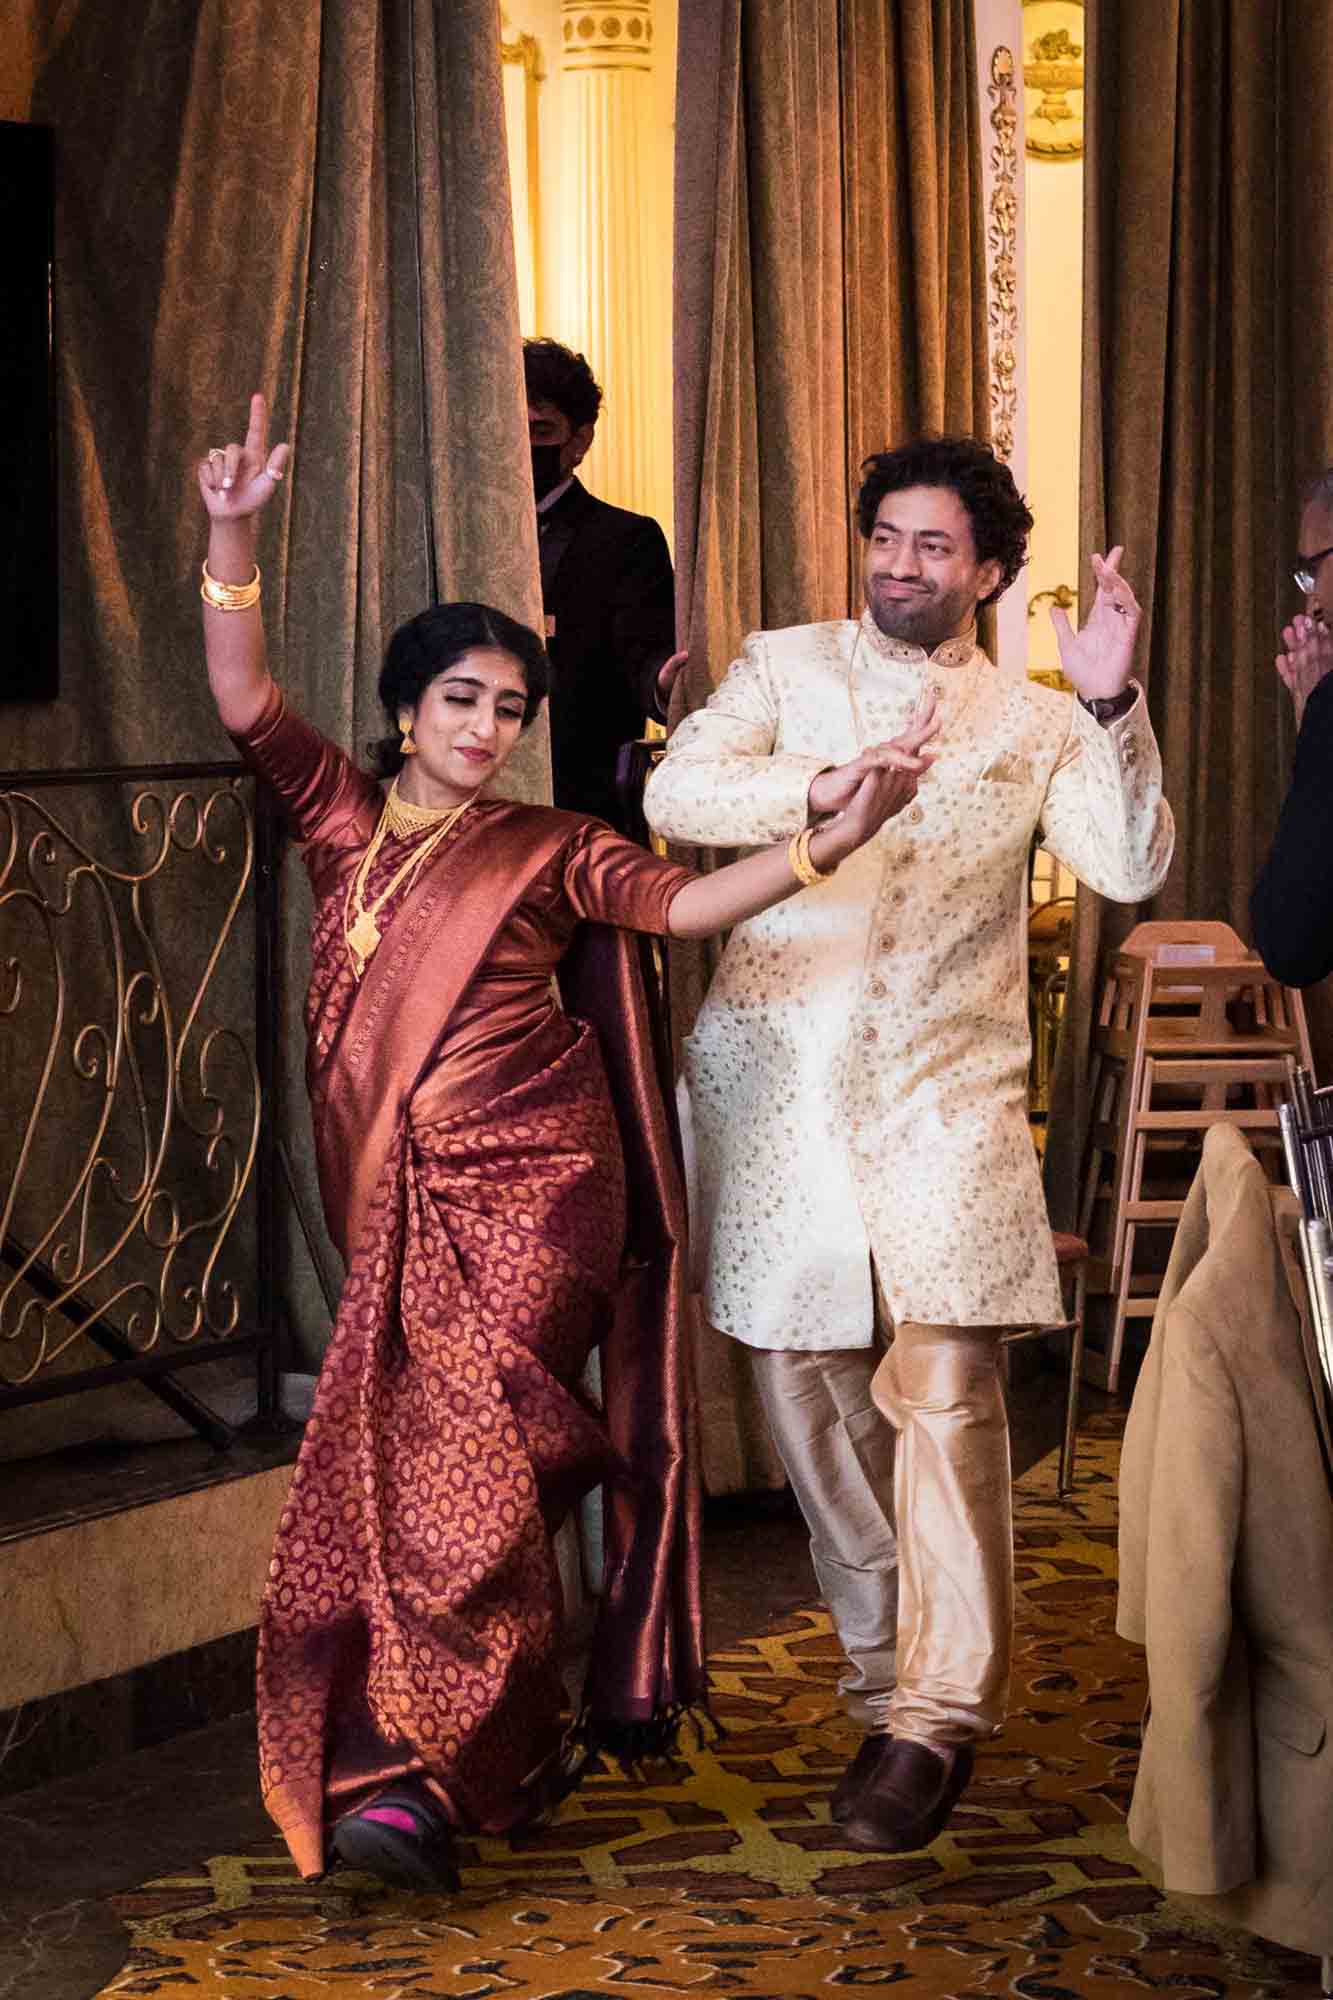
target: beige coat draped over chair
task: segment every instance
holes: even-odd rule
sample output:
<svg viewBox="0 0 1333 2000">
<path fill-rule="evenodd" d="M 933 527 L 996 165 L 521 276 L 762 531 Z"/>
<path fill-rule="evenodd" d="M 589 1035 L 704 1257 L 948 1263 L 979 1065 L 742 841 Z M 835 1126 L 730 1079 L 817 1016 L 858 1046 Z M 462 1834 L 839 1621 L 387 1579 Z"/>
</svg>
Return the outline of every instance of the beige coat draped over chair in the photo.
<svg viewBox="0 0 1333 2000">
<path fill-rule="evenodd" d="M 1119 1631 L 1147 1649 L 1150 1707 L 1129 1822 L 1130 1837 L 1161 1873 L 1166 1889 L 1209 1898 L 1214 1914 L 1289 1946 L 1321 1955 L 1333 1951 L 1333 1524 L 1332 1446 L 1299 1264 L 1294 1196 L 1272 1187 L 1239 1131 L 1219 1125 L 1206 1134 L 1202 1164 L 1181 1218 L 1126 1432 L 1121 1474 Z"/>
<path fill-rule="evenodd" d="M 694 1143 L 692 1225 L 711 1323 L 753 1346 L 806 1349 L 868 1345 L 872 1337 L 871 1255 L 895 1323 L 1034 1324 L 1063 1318 L 1051 1238 L 1025 1107 L 1029 1044 L 1025 933 L 1029 849 L 1036 834 L 1093 889 L 1132 902 L 1159 888 L 1171 858 L 1173 827 L 1145 702 L 1105 729 L 1068 696 L 996 668 L 969 638 L 950 640 L 932 656 L 884 636 L 869 616 L 752 635 L 710 702 L 681 723 L 648 786 L 644 808 L 656 832 L 697 845 L 755 846 L 789 837 L 806 823 L 808 786 L 817 772 L 905 729 L 929 686 L 939 691 L 938 757 L 916 800 L 829 878 L 734 929 L 687 1048 L 685 1068 Z"/>
</svg>

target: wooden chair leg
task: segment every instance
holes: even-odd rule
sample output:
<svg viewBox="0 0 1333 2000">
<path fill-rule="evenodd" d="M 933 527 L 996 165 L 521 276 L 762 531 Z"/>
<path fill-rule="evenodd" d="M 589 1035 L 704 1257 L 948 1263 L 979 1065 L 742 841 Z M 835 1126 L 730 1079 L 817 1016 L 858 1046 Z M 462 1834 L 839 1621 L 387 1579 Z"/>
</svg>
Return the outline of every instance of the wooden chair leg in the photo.
<svg viewBox="0 0 1333 2000">
<path fill-rule="evenodd" d="M 1076 1273 L 1072 1320 L 1069 1343 L 1069 1364 L 1064 1431 L 1060 1454 L 1057 1489 L 1059 1498 L 1066 1499 L 1073 1493 L 1074 1472 L 1082 1370 L 1087 1282 L 1087 1262 L 1079 1265 Z"/>
<path fill-rule="evenodd" d="M 1116 1393 L 1126 1329 L 1127 1313 L 1138 1225 L 1132 1223 L 1127 1226 L 1125 1254 L 1113 1295 L 1114 1309 L 1106 1357 L 1106 1388 L 1109 1393 Z"/>
</svg>

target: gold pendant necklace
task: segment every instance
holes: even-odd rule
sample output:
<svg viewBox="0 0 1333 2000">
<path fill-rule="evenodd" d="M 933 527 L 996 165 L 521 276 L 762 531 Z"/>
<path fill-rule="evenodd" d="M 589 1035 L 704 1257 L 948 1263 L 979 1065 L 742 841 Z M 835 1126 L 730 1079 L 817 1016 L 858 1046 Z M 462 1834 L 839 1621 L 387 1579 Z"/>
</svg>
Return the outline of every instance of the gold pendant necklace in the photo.
<svg viewBox="0 0 1333 2000">
<path fill-rule="evenodd" d="M 379 914 L 399 889 L 410 889 L 425 863 L 474 800 L 470 797 L 455 807 L 441 808 L 417 805 L 401 796 L 395 777 L 371 841 L 348 886 L 344 912 L 344 934 L 354 975 L 359 980 L 380 942 Z M 426 831 L 429 836 L 405 860 L 370 904 L 365 901 L 365 888 L 374 863 L 387 837 L 408 838 Z"/>
</svg>

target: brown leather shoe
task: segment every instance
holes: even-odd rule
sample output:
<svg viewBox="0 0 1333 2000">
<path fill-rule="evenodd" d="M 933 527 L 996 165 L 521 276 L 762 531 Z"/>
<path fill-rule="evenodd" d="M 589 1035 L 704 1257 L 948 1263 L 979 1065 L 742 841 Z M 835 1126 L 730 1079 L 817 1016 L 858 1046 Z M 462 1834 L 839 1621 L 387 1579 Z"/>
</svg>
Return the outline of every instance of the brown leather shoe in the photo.
<svg viewBox="0 0 1333 2000">
<path fill-rule="evenodd" d="M 866 1781 L 859 1787 L 841 1833 L 848 1846 L 867 1851 L 908 1852 L 927 1847 L 943 1829 L 972 1774 L 973 1745 L 937 1743 L 929 1747 L 917 1741 L 889 1737 L 889 1749 L 879 1757 Z"/>
<path fill-rule="evenodd" d="M 892 1742 L 892 1736 L 885 1731 L 866 1736 L 835 1786 L 829 1800 L 829 1817 L 835 1823 L 841 1823 L 849 1817 L 857 1795 L 877 1766 L 881 1757 Z"/>
</svg>

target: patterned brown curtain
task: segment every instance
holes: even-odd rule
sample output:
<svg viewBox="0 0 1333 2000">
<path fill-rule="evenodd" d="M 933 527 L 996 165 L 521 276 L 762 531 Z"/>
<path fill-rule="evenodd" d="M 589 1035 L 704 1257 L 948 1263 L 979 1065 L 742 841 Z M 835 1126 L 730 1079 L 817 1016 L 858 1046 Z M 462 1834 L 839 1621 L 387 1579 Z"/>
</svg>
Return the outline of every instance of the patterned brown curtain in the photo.
<svg viewBox="0 0 1333 2000">
<path fill-rule="evenodd" d="M 860 605 L 850 505 L 861 458 L 925 427 L 989 433 L 980 139 L 970 0 L 681 0 L 678 43 L 675 347 L 677 625 L 691 659 L 675 699 L 684 708 L 707 699 L 748 630 L 847 615 Z M 706 1331 L 699 1348 L 707 1476 L 714 1492 L 780 1479 L 736 1344 Z M 688 1026 L 706 984 L 710 957 L 675 951 L 671 965 L 678 1027 Z"/>
<path fill-rule="evenodd" d="M 527 465 L 496 14 L 492 0 L 296 0 L 280 9 L 240 0 L 210 6 L 151 0 L 131 18 L 94 0 L 19 0 L 24 20 L 7 42 L 0 112 L 54 125 L 58 149 L 57 295 L 62 501 L 62 701 L 8 716 L 33 758 L 68 765 L 217 754 L 223 747 L 203 692 L 195 585 L 201 531 L 191 461 L 214 438 L 236 431 L 252 386 L 269 390 L 277 429 L 296 445 L 288 509 L 266 533 L 266 604 L 282 673 L 322 727 L 359 739 L 375 728 L 374 679 L 385 632 L 438 593 L 487 596 L 531 620 L 540 604 Z"/>
<path fill-rule="evenodd" d="M 261 555 L 275 671 L 312 719 L 344 743 L 360 745 L 379 731 L 375 684 L 384 641 L 392 627 L 436 597 L 480 597 L 537 624 L 540 598 L 526 431 L 495 0 L 296 0 L 275 7 L 256 0 L 149 0 L 128 11 L 95 0 L 21 0 L 8 14 L 0 74 L 0 114 L 56 128 L 58 190 L 56 277 L 60 414 L 62 686 L 57 704 L 4 709 L 5 765 L 83 766 L 227 756 L 204 681 L 196 581 L 204 533 L 192 462 L 210 443 L 238 433 L 252 387 L 269 391 L 276 434 L 295 440 L 292 475 L 263 529 Z M 298 1070 L 306 908 L 299 870 L 289 869 L 284 1045 L 289 1075 L 279 1106 L 313 1215 L 318 1215 Z M 549 798 L 545 737 L 533 730 L 510 788 L 523 797 Z M 299 1322 L 317 1323 L 323 1312 L 295 1254 Z"/>
<path fill-rule="evenodd" d="M 1303 482 L 1329 459 L 1333 432 L 1333 253 L 1327 219 L 1333 186 L 1328 89 L 1333 67 L 1333 23 L 1326 9 L 1293 9 L 1281 1 L 1088 0 L 1081 571 L 1091 551 L 1122 539 L 1127 570 L 1146 609 L 1138 653 L 1179 832 L 1173 873 L 1150 911 L 1155 917 L 1227 920 L 1248 938 L 1248 894 L 1270 841 L 1291 758 L 1291 711 L 1272 670 L 1281 624 L 1299 605 L 1289 574 Z M 1046 1178 L 1054 1217 L 1070 1223 L 1087 1120 L 1087 1053 L 1101 961 L 1145 911 L 1123 910 L 1080 890 L 1066 1019 L 1053 1091 Z"/>
</svg>

